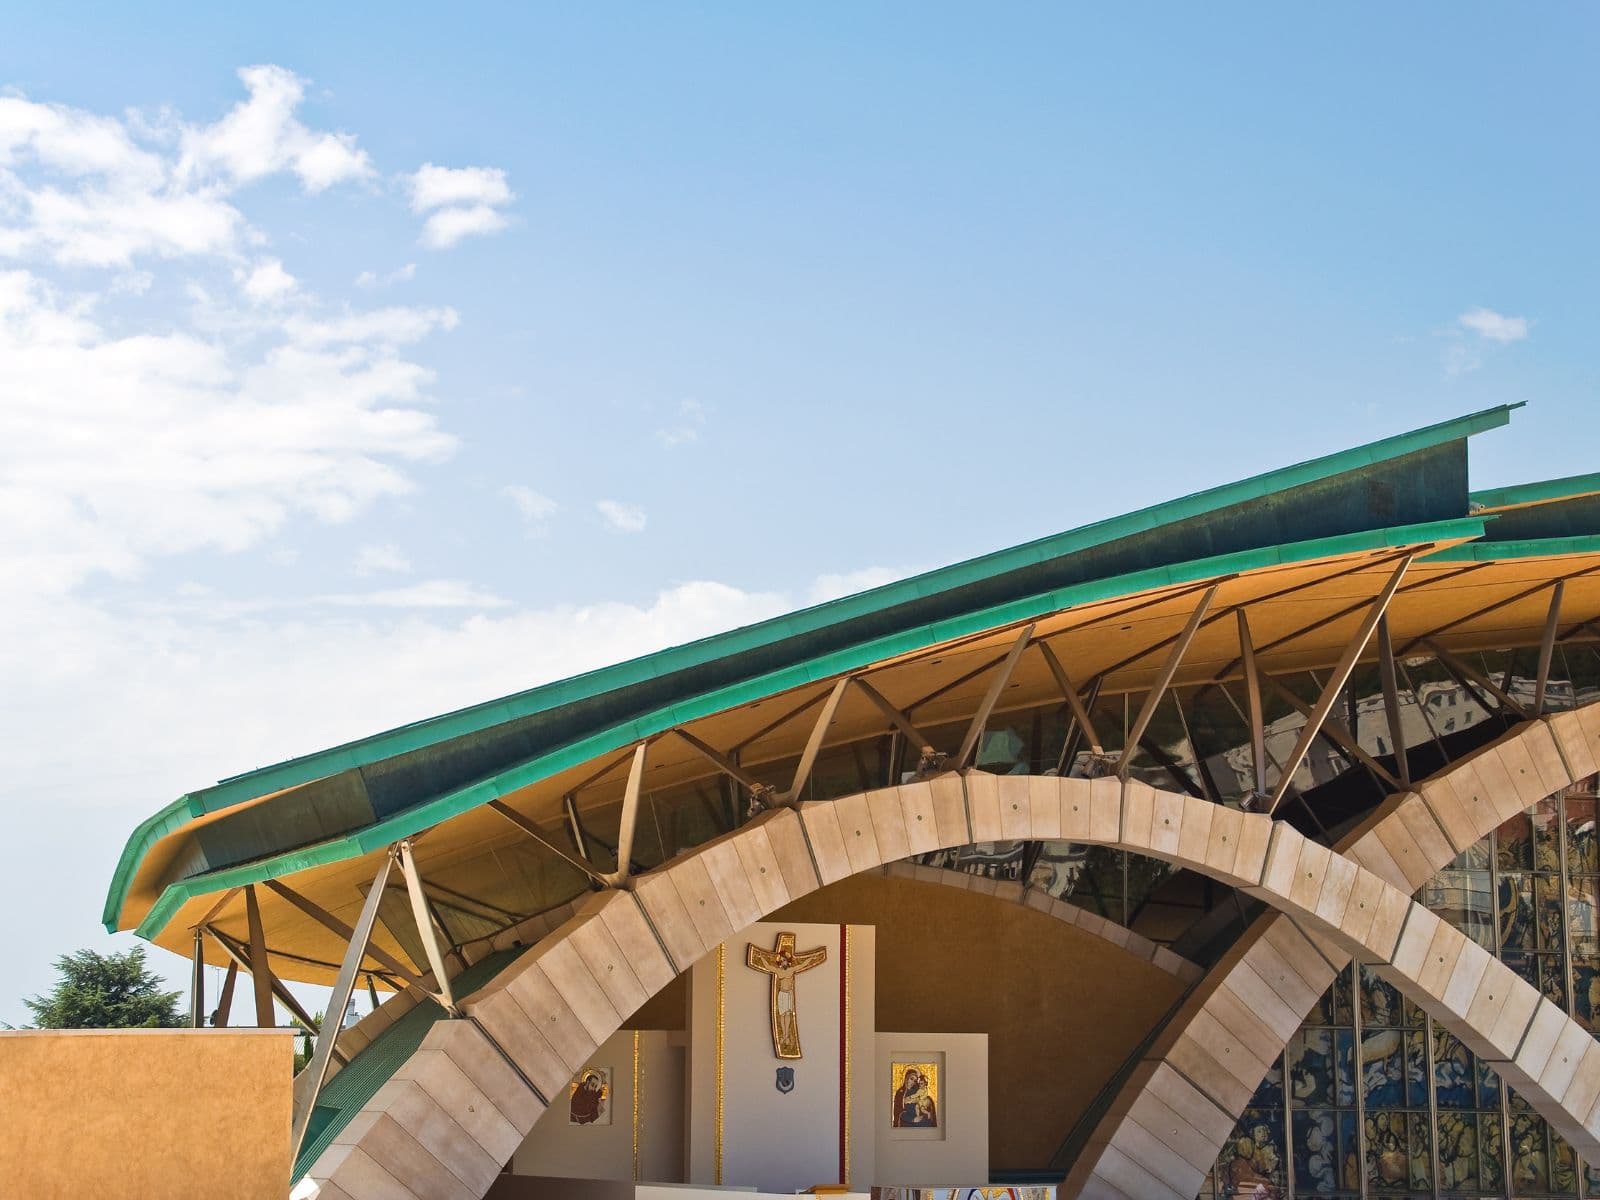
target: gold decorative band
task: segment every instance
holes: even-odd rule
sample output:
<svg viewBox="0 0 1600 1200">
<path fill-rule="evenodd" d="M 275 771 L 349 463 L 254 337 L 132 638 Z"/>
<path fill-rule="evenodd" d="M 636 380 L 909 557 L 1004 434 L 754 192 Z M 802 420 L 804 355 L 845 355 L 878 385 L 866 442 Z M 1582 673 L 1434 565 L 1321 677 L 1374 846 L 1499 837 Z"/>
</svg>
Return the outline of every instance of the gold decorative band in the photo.
<svg viewBox="0 0 1600 1200">
<path fill-rule="evenodd" d="M 632 1178 L 637 1183 L 640 1178 L 640 1139 L 642 1096 L 642 1088 L 641 1033 L 636 1030 L 633 1034 L 633 1087 L 632 1148 L 633 1163 Z"/>
</svg>

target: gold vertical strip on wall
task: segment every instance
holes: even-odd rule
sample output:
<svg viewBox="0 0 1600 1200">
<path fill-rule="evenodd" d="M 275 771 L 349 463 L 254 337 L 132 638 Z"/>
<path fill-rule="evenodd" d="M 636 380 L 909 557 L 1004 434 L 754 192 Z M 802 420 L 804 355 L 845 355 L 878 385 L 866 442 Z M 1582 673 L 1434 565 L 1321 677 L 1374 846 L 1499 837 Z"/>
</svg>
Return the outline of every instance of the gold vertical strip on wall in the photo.
<svg viewBox="0 0 1600 1200">
<path fill-rule="evenodd" d="M 640 1143 L 642 1090 L 641 1033 L 636 1030 L 633 1034 L 633 1088 L 632 1145 L 633 1162 L 632 1177 L 635 1183 L 640 1180 Z"/>
<path fill-rule="evenodd" d="M 847 926 L 840 925 L 841 957 L 841 1028 L 840 1032 L 842 1049 L 841 1094 L 841 1184 L 848 1187 L 850 1182 L 851 1132 L 850 1128 L 851 1030 L 850 945 Z"/>
<path fill-rule="evenodd" d="M 714 1183 L 719 1186 L 723 1183 L 725 1066 L 725 1010 L 726 946 L 725 942 L 717 947 L 716 978 L 716 1036 L 715 1061 L 714 1153 Z"/>
</svg>

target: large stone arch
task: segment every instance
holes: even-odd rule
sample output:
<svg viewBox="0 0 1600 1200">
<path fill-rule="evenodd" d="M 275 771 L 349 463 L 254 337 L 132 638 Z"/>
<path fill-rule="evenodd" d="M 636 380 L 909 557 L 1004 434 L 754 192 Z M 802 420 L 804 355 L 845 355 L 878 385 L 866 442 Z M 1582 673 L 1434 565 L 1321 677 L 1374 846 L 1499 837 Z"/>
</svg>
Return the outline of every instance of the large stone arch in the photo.
<svg viewBox="0 0 1600 1200">
<path fill-rule="evenodd" d="M 1143 1056 L 1071 1165 L 1068 1194 L 1119 1195 L 1136 1179 L 1147 1194 L 1194 1196 L 1252 1096 L 1254 1085 L 1205 1090 L 1203 1096 L 1189 1096 L 1184 1064 L 1203 1052 L 1210 1032 L 1243 1005 L 1253 1009 L 1277 1039 L 1268 1057 L 1275 1060 L 1351 956 L 1334 943 L 1309 937 L 1286 912 L 1275 910 L 1261 915 L 1207 974 Z M 1418 784 L 1416 791 L 1393 795 L 1337 844 L 1337 851 L 1412 894 L 1460 853 L 1532 803 L 1596 772 L 1594 747 L 1600 744 L 1600 704 L 1524 723 Z M 1187 1120 L 1194 1136 L 1172 1138 L 1174 1102 L 1188 1103 Z M 1158 1131 L 1169 1139 L 1155 1152 L 1151 1139 Z"/>
<path fill-rule="evenodd" d="M 295 1194 L 299 1197 L 480 1197 L 491 1185 L 512 1135 L 524 1133 L 594 1051 L 644 1001 L 736 932 L 822 885 L 917 854 L 984 840 L 1057 839 L 1122 848 L 1173 862 L 1245 890 L 1292 918 L 1308 955 L 1353 954 L 1385 967 L 1407 994 L 1496 1068 L 1583 1155 L 1600 1157 L 1600 1124 L 1591 1113 L 1600 1094 L 1600 1043 L 1496 960 L 1369 867 L 1308 839 L 1285 823 L 1129 781 L 993 775 L 969 771 L 765 813 L 743 827 L 631 881 L 629 889 L 598 893 L 485 987 L 464 999 L 465 1020 L 440 1021 L 315 1162 Z M 1244 1003 L 1205 1024 L 1167 1105 L 1171 1127 L 1152 1130 L 1142 1163 L 1109 1146 L 1084 1195 L 1187 1196 L 1161 1180 L 1178 1165 L 1159 1163 L 1162 1149 L 1207 1136 L 1188 1112 L 1217 1111 L 1205 1092 L 1258 1083 L 1279 1035 L 1263 1015 Z M 1498 798 L 1517 790 L 1513 779 L 1497 776 L 1484 788 Z M 1281 972 L 1295 975 L 1294 960 L 1285 957 Z"/>
</svg>

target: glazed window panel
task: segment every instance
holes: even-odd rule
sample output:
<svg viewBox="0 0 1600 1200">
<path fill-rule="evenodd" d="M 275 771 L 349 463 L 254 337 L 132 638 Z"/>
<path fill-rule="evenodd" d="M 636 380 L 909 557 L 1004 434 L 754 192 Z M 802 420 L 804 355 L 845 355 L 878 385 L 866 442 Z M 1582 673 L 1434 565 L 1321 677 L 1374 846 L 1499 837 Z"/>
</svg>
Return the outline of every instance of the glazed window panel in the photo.
<svg viewBox="0 0 1600 1200">
<path fill-rule="evenodd" d="M 820 753 L 805 784 L 803 798 L 807 800 L 831 799 L 885 786 L 889 781 L 889 739 L 885 737 L 863 739 L 827 748 Z M 792 772 L 780 787 L 788 787 L 793 778 Z"/>
<path fill-rule="evenodd" d="M 1556 656 L 1565 668 L 1565 678 L 1570 681 L 1573 706 L 1580 706 L 1600 697 L 1600 655 L 1593 646 L 1564 644 L 1557 647 Z"/>
<path fill-rule="evenodd" d="M 1204 795 L 1194 752 L 1189 737 L 1187 721 L 1176 692 L 1170 691 L 1159 700 L 1138 746 L 1132 748 L 1129 775 L 1158 788 L 1184 791 L 1194 795 Z M 1126 697 L 1129 726 L 1135 720 L 1146 700 L 1145 693 Z"/>
<path fill-rule="evenodd" d="M 1314 1006 L 1234 1132 L 1209 1179 L 1207 1197 L 1302 1196 L 1429 1197 L 1435 1200 L 1567 1200 L 1600 1196 L 1600 1172 L 1579 1160 L 1570 1146 L 1467 1047 L 1371 970 L 1356 967 L 1341 973 Z M 1597 844 L 1595 781 L 1589 780 L 1518 815 L 1460 855 L 1419 891 L 1416 898 L 1503 959 L 1532 985 L 1594 1031 L 1600 1023 L 1600 849 Z M 1274 1129 L 1284 1130 L 1288 1167 L 1286 1183 L 1262 1168 L 1278 1153 Z"/>
<path fill-rule="evenodd" d="M 1564 801 L 1567 849 L 1567 869 L 1572 876 L 1600 875 L 1600 842 L 1596 835 L 1597 802 L 1593 796 L 1569 794 Z"/>
<path fill-rule="evenodd" d="M 1182 703 L 1188 719 L 1191 742 L 1206 778 L 1222 800 L 1238 802 L 1253 789 L 1254 771 L 1251 748 L 1251 732 L 1245 715 L 1245 703 L 1224 684 L 1217 684 L 1182 693 Z"/>
<path fill-rule="evenodd" d="M 1511 1188 L 1513 1196 L 1520 1198 L 1567 1197 L 1577 1195 L 1577 1163 L 1570 1146 L 1549 1128 L 1548 1124 L 1515 1092 L 1510 1091 L 1508 1107 L 1511 1149 Z"/>
<path fill-rule="evenodd" d="M 1294 1163 L 1295 1186 L 1298 1193 L 1325 1196 L 1360 1197 L 1359 1144 L 1357 1114 L 1352 1110 L 1313 1109 L 1296 1111 L 1293 1115 Z"/>
<path fill-rule="evenodd" d="M 1452 925 L 1492 953 L 1496 948 L 1496 910 L 1488 844 L 1486 840 L 1470 846 L 1422 888 L 1422 903 L 1450 921 Z"/>
</svg>

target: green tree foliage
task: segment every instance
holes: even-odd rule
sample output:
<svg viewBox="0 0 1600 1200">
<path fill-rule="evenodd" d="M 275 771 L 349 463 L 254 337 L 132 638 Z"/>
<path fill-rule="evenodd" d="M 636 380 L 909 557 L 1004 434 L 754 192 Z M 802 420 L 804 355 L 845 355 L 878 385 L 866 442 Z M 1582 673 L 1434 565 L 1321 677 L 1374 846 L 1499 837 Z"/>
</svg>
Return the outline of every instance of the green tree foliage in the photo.
<svg viewBox="0 0 1600 1200">
<path fill-rule="evenodd" d="M 61 977 L 50 994 L 22 1001 L 33 1014 L 39 1028 L 176 1028 L 188 1023 L 178 1004 L 181 993 L 161 991 L 161 979 L 146 967 L 143 948 L 136 947 L 125 953 L 104 955 L 86 949 L 59 957 L 55 963 Z"/>
</svg>

